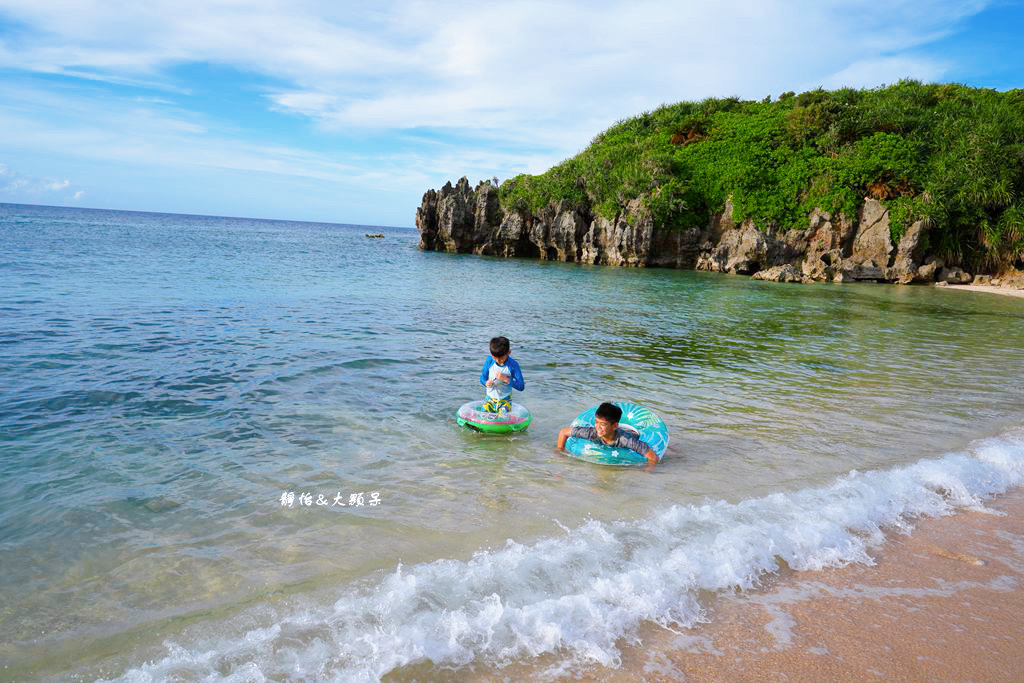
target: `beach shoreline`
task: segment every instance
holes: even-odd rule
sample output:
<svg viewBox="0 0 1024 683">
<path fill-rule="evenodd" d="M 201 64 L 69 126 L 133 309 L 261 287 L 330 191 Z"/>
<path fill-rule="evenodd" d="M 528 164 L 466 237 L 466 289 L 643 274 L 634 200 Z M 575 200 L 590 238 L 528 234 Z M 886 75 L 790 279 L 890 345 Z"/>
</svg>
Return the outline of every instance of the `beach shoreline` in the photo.
<svg viewBox="0 0 1024 683">
<path fill-rule="evenodd" d="M 761 590 L 713 597 L 707 611 L 708 623 L 676 633 L 650 625 L 641 635 L 643 646 L 624 648 L 620 669 L 589 670 L 587 678 L 613 682 L 641 679 L 649 681 L 722 680 L 736 681 L 793 680 L 974 680 L 1003 681 L 1020 680 L 1016 670 L 1024 654 L 1024 590 L 1024 490 L 1018 489 L 990 501 L 983 510 L 970 510 L 946 517 L 919 520 L 910 536 L 891 532 L 886 543 L 874 551 L 875 566 L 858 565 L 812 572 L 786 570 L 768 580 Z"/>
<path fill-rule="evenodd" d="M 1020 298 L 1024 298 L 1024 289 L 1017 289 L 1008 287 L 988 285 L 963 284 L 958 285 L 949 284 L 940 288 L 995 294 Z"/>
</svg>

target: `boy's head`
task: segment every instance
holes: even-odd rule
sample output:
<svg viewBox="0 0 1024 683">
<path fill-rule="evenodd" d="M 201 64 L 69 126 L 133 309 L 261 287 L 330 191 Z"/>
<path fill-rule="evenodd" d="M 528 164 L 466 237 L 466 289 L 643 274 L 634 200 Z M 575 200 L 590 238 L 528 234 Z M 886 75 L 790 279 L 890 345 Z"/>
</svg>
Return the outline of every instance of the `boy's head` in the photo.
<svg viewBox="0 0 1024 683">
<path fill-rule="evenodd" d="M 509 339 L 503 336 L 498 337 L 495 337 L 490 340 L 490 354 L 496 359 L 500 360 L 508 356 L 510 349 Z"/>
<path fill-rule="evenodd" d="M 595 427 L 599 435 L 603 439 L 607 441 L 613 438 L 620 419 L 622 414 L 622 409 L 611 403 L 605 402 L 600 405 L 596 412 Z"/>
<path fill-rule="evenodd" d="M 620 407 L 608 402 L 601 403 L 596 412 L 596 417 L 601 418 L 612 424 L 616 424 L 621 420 L 622 411 Z"/>
</svg>

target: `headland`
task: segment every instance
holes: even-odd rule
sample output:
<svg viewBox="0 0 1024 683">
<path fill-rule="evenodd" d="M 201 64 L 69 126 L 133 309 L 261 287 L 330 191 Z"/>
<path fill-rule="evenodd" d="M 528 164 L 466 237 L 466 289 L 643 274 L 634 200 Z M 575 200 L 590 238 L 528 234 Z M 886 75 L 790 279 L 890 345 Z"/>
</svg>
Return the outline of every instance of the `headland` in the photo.
<svg viewBox="0 0 1024 683">
<path fill-rule="evenodd" d="M 581 153 L 539 175 L 520 175 L 503 182 L 487 179 L 472 188 L 467 178 L 426 193 L 416 215 L 421 249 L 621 266 L 686 268 L 743 275 L 780 282 L 851 282 L 994 284 L 1013 290 L 1024 288 L 1024 157 L 1007 153 L 1024 140 L 1024 91 L 999 92 L 956 85 L 904 81 L 889 88 L 786 93 L 775 100 L 712 99 L 668 105 L 620 122 L 601 134 Z"/>
</svg>

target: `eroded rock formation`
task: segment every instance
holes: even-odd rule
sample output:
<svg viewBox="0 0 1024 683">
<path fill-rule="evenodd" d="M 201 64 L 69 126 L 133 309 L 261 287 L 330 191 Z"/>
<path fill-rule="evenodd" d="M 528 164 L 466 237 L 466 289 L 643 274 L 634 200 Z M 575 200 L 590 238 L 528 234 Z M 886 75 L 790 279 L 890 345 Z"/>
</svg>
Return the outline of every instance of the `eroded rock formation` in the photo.
<svg viewBox="0 0 1024 683">
<path fill-rule="evenodd" d="M 484 181 L 472 189 L 464 176 L 454 187 L 448 182 L 440 191 L 428 190 L 416 215 L 421 249 L 624 266 L 661 266 L 750 275 L 760 279 L 795 282 L 866 280 L 903 283 L 945 280 L 956 283 L 971 277 L 959 270 L 943 269 L 943 263 L 921 252 L 928 225 L 920 220 L 909 227 L 894 247 L 892 242 L 889 212 L 881 202 L 868 196 L 855 219 L 816 210 L 809 215 L 807 229 L 782 232 L 747 220 L 736 225 L 730 202 L 705 225 L 681 230 L 659 226 L 641 200 L 630 200 L 613 220 L 576 208 L 552 204 L 538 212 L 502 210 L 496 186 Z"/>
</svg>

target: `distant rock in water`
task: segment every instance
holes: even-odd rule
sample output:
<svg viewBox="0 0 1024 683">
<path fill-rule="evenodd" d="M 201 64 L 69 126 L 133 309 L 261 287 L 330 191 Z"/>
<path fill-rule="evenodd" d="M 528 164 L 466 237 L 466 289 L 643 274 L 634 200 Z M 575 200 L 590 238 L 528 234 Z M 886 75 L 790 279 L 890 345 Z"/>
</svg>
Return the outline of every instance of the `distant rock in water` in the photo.
<svg viewBox="0 0 1024 683">
<path fill-rule="evenodd" d="M 892 245 L 889 210 L 877 199 L 866 197 L 855 219 L 815 209 L 808 217 L 807 229 L 782 231 L 756 225 L 752 219 L 735 224 L 731 200 L 703 226 L 684 229 L 659 227 L 641 200 L 629 200 L 615 218 L 608 219 L 589 211 L 553 203 L 537 212 L 502 209 L 496 185 L 485 181 L 472 188 L 465 176 L 453 187 L 450 182 L 440 189 L 426 192 L 415 216 L 420 236 L 420 248 L 426 250 L 622 266 L 683 268 L 754 276 L 759 279 L 789 282 L 837 281 L 926 282 L 950 276 L 935 259 L 924 260 L 923 246 L 929 225 L 924 221 L 913 222 L 896 245 Z"/>
<path fill-rule="evenodd" d="M 385 236 L 384 234 L 380 233 L 377 234 L 366 234 L 367 239 L 368 238 L 384 238 Z"/>
</svg>

